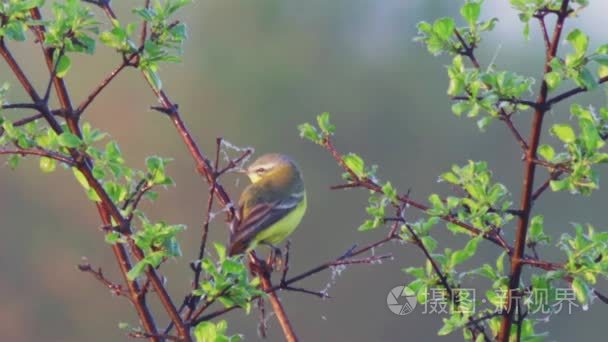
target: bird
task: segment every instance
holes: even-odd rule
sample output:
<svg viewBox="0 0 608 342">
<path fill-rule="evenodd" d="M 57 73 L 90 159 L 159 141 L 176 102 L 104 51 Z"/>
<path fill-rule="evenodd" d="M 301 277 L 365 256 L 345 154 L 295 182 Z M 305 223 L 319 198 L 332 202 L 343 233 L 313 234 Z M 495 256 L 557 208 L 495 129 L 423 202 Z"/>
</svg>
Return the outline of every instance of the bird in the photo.
<svg viewBox="0 0 608 342">
<path fill-rule="evenodd" d="M 236 224 L 230 238 L 229 255 L 233 256 L 250 252 L 260 245 L 268 245 L 273 251 L 280 255 L 280 251 L 276 246 L 295 231 L 305 214 L 307 206 L 307 197 L 301 172 L 295 161 L 287 155 L 275 153 L 269 153 L 261 156 L 242 171 L 247 175 L 251 182 L 242 192 L 239 201 L 240 222 Z"/>
</svg>

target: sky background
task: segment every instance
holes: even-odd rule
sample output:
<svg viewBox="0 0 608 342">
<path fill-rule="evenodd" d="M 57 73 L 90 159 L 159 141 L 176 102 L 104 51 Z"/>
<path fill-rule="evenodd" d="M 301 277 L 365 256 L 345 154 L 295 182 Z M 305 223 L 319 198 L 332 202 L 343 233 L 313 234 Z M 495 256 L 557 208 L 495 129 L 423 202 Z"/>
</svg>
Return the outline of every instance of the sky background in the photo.
<svg viewBox="0 0 608 342">
<path fill-rule="evenodd" d="M 351 246 L 380 239 L 386 229 L 361 234 L 355 230 L 366 219 L 364 191 L 330 191 L 327 187 L 340 182 L 340 170 L 326 152 L 298 137 L 297 124 L 313 120 L 317 113 L 329 111 L 337 128 L 335 143 L 342 152 L 357 152 L 370 163 L 379 165 L 379 177 L 390 181 L 403 192 L 412 189 L 411 197 L 424 202 L 430 193 L 450 194 L 447 186 L 437 183 L 437 177 L 454 163 L 463 164 L 470 160 L 487 160 L 496 180 L 508 186 L 517 201 L 523 169 L 519 147 L 504 126 L 494 122 L 484 134 L 479 132 L 474 121 L 452 115 L 446 94 L 448 57 L 431 58 L 424 47 L 413 42 L 418 21 L 457 15 L 461 1 L 435 0 L 276 0 L 242 1 L 199 0 L 178 15 L 190 28 L 183 64 L 162 66 L 163 86 L 177 104 L 204 153 L 212 155 L 216 137 L 221 136 L 239 146 L 254 146 L 257 153 L 278 152 L 289 154 L 299 161 L 307 184 L 309 211 L 292 239 L 292 272 L 298 273 L 340 255 Z M 127 341 L 117 322 L 137 323 L 135 312 L 125 299 L 114 297 L 95 280 L 75 269 L 83 257 L 103 269 L 110 279 L 119 279 L 110 247 L 104 243 L 96 211 L 70 173 L 62 170 L 49 175 L 42 174 L 32 158 L 14 172 L 1 160 L 0 180 L 0 337 L 13 341 Z M 207 184 L 195 173 L 194 164 L 169 120 L 148 108 L 157 102 L 136 70 L 128 70 L 119 76 L 88 110 L 85 119 L 118 141 L 130 166 L 142 168 L 148 154 L 175 158 L 168 169 L 178 186 L 162 192 L 158 202 L 144 207 L 152 219 L 189 225 L 180 238 L 185 258 L 162 266 L 171 293 L 179 298 L 189 290 L 191 273 L 186 263 L 195 257 L 207 196 Z M 327 301 L 296 293 L 280 294 L 297 332 L 304 341 L 430 340 L 442 324 L 439 315 L 423 315 L 420 308 L 408 316 L 395 316 L 385 307 L 388 290 L 413 280 L 400 269 L 422 264 L 422 254 L 412 246 L 393 244 L 375 252 L 395 254 L 395 260 L 372 266 L 351 266 L 332 282 Z M 486 36 L 478 55 L 484 67 L 493 59 L 498 67 L 538 78 L 545 57 L 537 25 L 532 25 L 530 41 L 523 40 L 522 25 L 506 0 L 487 0 L 482 17 L 500 17 L 496 30 Z M 570 222 L 592 223 L 599 229 L 606 228 L 605 206 L 608 196 L 603 189 L 588 197 L 548 193 L 535 208 L 535 214 L 545 214 L 545 229 L 556 241 L 561 233 L 572 231 Z M 563 313 L 537 329 L 552 331 L 549 340 L 603 340 L 601 333 L 608 307 L 596 302 L 587 312 L 574 308 L 572 316 Z M 76 104 L 121 61 L 119 56 L 100 45 L 98 55 L 77 57 L 66 81 Z M 605 27 L 606 2 L 595 0 L 580 18 L 568 21 L 566 33 L 577 26 L 591 35 L 591 49 L 607 42 Z M 30 39 L 28 43 L 9 45 L 40 90 L 48 78 L 40 52 Z M 257 340 L 257 312 L 248 316 L 238 311 L 227 315 L 230 332 L 242 332 L 248 340 Z M 466 243 L 438 225 L 433 233 L 445 247 L 460 248 Z M 4 64 L 0 65 L 0 78 L 13 84 L 9 97 L 15 104 L 26 99 Z M 333 276 L 326 271 L 299 284 L 312 290 L 324 289 Z M 467 266 L 493 262 L 498 252 L 488 244 L 481 244 L 479 256 Z M 599 91 L 576 98 L 584 105 L 605 106 L 605 93 Z M 547 116 L 545 127 L 568 118 L 567 105 L 555 107 Z M 223 181 L 235 199 L 246 181 L 230 174 Z M 211 241 L 227 241 L 226 226 L 218 219 L 211 227 Z M 115 2 L 116 13 L 126 21 L 134 19 L 127 7 L 137 2 Z M 270 318 L 269 341 L 282 340 L 277 320 Z M 530 112 L 518 115 L 516 123 L 527 137 Z M 564 260 L 553 248 L 541 254 L 556 261 Z M 545 129 L 542 141 L 558 146 Z M 442 340 L 462 340 L 459 332 Z M 510 240 L 513 236 L 513 225 L 505 232 Z M 421 214 L 413 211 L 407 212 L 413 219 Z M 605 281 L 597 286 L 608 293 Z M 539 182 L 547 176 L 540 171 Z"/>
</svg>

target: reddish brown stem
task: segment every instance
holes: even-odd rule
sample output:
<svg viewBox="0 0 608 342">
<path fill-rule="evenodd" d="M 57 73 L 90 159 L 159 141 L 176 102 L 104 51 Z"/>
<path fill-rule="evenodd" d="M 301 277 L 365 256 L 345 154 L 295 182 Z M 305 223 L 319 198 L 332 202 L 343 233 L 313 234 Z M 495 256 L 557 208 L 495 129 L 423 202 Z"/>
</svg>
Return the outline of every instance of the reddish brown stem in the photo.
<svg viewBox="0 0 608 342">
<path fill-rule="evenodd" d="M 372 180 L 368 178 L 360 179 L 344 162 L 342 157 L 332 142 L 329 137 L 325 137 L 323 143 L 324 147 L 328 150 L 339 165 L 349 174 L 352 179 L 352 183 L 343 185 L 333 186 L 332 189 L 354 188 L 359 187 L 366 188 L 376 193 L 383 193 L 382 187 Z M 500 235 L 492 232 L 485 232 L 480 229 L 459 220 L 451 215 L 445 215 L 440 217 L 443 220 L 457 225 L 467 230 L 473 235 L 477 236 L 481 235 L 485 239 L 494 243 L 511 253 L 512 249 Z M 423 211 L 428 211 L 429 207 L 419 202 L 413 200 L 407 195 L 397 195 L 397 199 L 403 204 L 416 208 Z"/>
<path fill-rule="evenodd" d="M 16 149 L 0 149 L 0 155 L 32 155 L 49 158 L 67 164 L 65 165 L 73 166 L 76 164 L 70 157 L 51 151 L 40 149 L 35 148 L 25 149 L 18 148 Z"/>
<path fill-rule="evenodd" d="M 85 158 L 83 163 L 79 164 L 77 168 L 85 177 L 88 183 L 102 200 L 98 205 L 98 209 L 105 225 L 112 225 L 110 217 L 120 224 L 121 230 L 127 234 L 131 233 L 130 228 L 118 209 L 97 179 L 93 175 L 91 169 L 92 165 L 91 161 Z M 160 300 L 171 319 L 176 325 L 180 338 L 186 341 L 190 341 L 190 336 L 188 330 L 183 323 L 162 282 L 154 269 L 149 267 L 146 273 Z M 54 77 L 54 86 L 61 106 L 65 113 L 69 113 L 66 117 L 66 122 L 71 132 L 81 138 L 82 136 L 78 122 L 78 117 L 74 113 L 68 90 L 62 78 Z M 54 48 L 45 48 L 43 44 L 45 32 L 43 27 L 38 27 L 34 29 L 45 55 L 46 62 L 50 72 L 52 73 L 54 68 L 53 57 Z M 124 250 L 120 253 L 115 253 L 125 277 L 130 268 L 126 270 L 123 266 L 128 263 L 128 256 Z M 132 252 L 139 261 L 144 258 L 143 252 L 135 245 L 131 244 Z M 154 331 L 145 331 L 151 335 L 156 335 L 156 327 L 153 321 L 151 321 L 143 324 L 146 329 L 154 326 Z M 148 318 L 141 313 L 149 311 L 143 301 L 142 306 L 138 311 L 142 321 Z M 33 18 L 37 20 L 42 20 L 39 10 L 35 8 L 30 11 Z M 73 155 L 78 156 L 77 151 L 71 151 Z M 61 133 L 61 127 L 58 127 L 57 133 Z"/>
<path fill-rule="evenodd" d="M 468 57 L 471 62 L 475 68 L 479 69 L 480 68 L 480 64 L 476 58 L 474 52 L 474 46 L 470 46 L 464 39 L 461 34 L 457 29 L 454 29 L 454 34 L 455 34 L 457 38 L 463 46 L 463 51 L 461 51 L 461 54 Z"/>
<path fill-rule="evenodd" d="M 556 96 L 547 101 L 547 104 L 550 106 L 560 102 L 568 98 L 578 94 L 581 93 L 588 91 L 589 90 L 585 87 L 579 87 L 572 89 Z M 598 84 L 602 84 L 608 82 L 608 76 L 604 76 L 598 80 Z"/>
<path fill-rule="evenodd" d="M 503 109 L 503 113 L 500 117 L 500 121 L 501 119 L 507 126 L 512 133 L 518 143 L 524 152 L 525 151 L 529 148 L 527 143 L 519 131 L 515 126 L 512 120 L 511 121 L 511 116 L 506 114 Z"/>
<path fill-rule="evenodd" d="M 111 82 L 128 64 L 131 58 L 126 59 L 114 70 L 96 87 L 78 107 L 76 111 L 77 115 L 81 115 L 96 98 Z"/>
<path fill-rule="evenodd" d="M 286 341 L 291 342 L 295 342 L 299 341 L 283 306 L 277 294 L 273 289 L 273 286 L 271 282 L 271 274 L 268 265 L 251 255 L 252 261 L 252 265 L 255 273 L 259 275 L 261 282 L 261 286 L 264 291 L 268 293 L 268 299 L 283 331 Z"/>
<path fill-rule="evenodd" d="M 544 115 L 546 111 L 548 88 L 547 82 L 543 80 L 537 101 L 537 105 L 534 115 L 529 143 L 529 147 L 526 153 L 526 158 L 524 170 L 524 177 L 520 210 L 522 214 L 519 217 L 515 239 L 514 252 L 511 256 L 511 271 L 509 279 L 509 290 L 507 294 L 506 308 L 517 308 L 518 299 L 511 294 L 519 287 L 523 265 L 522 259 L 525 251 L 528 225 L 533 201 L 532 197 L 534 186 L 534 179 L 536 167 L 535 159 L 540 140 Z M 569 0 L 563 0 L 556 24 L 554 29 L 553 36 L 547 50 L 544 70 L 544 74 L 551 72 L 550 62 L 556 55 L 565 19 L 568 15 Z M 511 331 L 515 310 L 511 309 L 504 312 L 498 337 L 498 341 L 503 342 L 508 342 Z M 544 22 L 544 17 L 538 19 Z"/>
<path fill-rule="evenodd" d="M 532 195 L 532 200 L 535 201 L 548 189 L 551 183 L 551 181 L 555 180 L 560 177 L 563 173 L 562 171 L 557 171 L 553 173 L 552 173 L 546 181 L 536 190 L 534 192 Z"/>
<path fill-rule="evenodd" d="M 357 249 L 355 245 L 339 257 L 333 260 L 326 262 L 315 267 L 298 275 L 285 280 L 283 277 L 280 284 L 276 285 L 264 290 L 267 293 L 290 288 L 290 285 L 335 266 L 337 262 L 351 258 L 355 256 L 360 255 L 385 244 L 390 241 L 397 239 L 397 236 L 389 236 L 377 241 Z M 191 325 L 197 324 L 203 321 L 209 320 L 222 315 L 226 313 L 239 308 L 239 306 L 230 306 L 232 307 L 224 308 L 200 317 L 195 317 Z"/>
<path fill-rule="evenodd" d="M 146 297 L 141 295 L 141 290 L 137 282 L 129 280 L 127 276 L 132 267 L 131 262 L 124 244 L 118 243 L 111 246 L 118 263 L 119 267 L 124 280 L 127 285 L 129 291 L 129 295 L 140 318 L 145 331 L 153 336 L 157 336 L 158 332 L 154 318 L 147 305 L 146 301 Z M 106 210 L 105 211 L 101 205 L 97 209 L 104 225 L 111 225 L 111 219 Z M 161 341 L 158 337 L 150 337 L 150 341 L 159 342 Z"/>
</svg>

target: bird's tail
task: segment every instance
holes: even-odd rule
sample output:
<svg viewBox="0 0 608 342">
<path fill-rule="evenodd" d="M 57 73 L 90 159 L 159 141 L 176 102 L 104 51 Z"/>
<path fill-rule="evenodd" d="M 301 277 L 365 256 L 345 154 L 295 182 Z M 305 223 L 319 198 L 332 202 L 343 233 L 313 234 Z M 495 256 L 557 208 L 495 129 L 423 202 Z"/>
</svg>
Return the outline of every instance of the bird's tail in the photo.
<svg viewBox="0 0 608 342">
<path fill-rule="evenodd" d="M 229 251 L 228 252 L 229 256 L 232 256 L 245 253 L 247 250 L 250 242 L 250 238 L 246 236 L 243 236 L 243 234 L 233 234 L 230 239 L 229 247 Z"/>
<path fill-rule="evenodd" d="M 246 244 L 242 241 L 235 241 L 230 243 L 229 252 L 229 256 L 235 256 L 233 255 L 243 254 L 246 250 Z"/>
</svg>

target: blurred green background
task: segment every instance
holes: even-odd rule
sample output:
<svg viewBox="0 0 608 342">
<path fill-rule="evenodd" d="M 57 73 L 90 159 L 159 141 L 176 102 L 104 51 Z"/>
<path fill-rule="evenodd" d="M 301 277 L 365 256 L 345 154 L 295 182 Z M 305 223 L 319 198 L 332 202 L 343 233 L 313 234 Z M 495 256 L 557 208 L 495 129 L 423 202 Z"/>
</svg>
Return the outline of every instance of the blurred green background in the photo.
<svg viewBox="0 0 608 342">
<path fill-rule="evenodd" d="M 185 47 L 184 64 L 165 66 L 161 72 L 165 88 L 179 107 L 204 152 L 211 155 L 218 135 L 239 146 L 254 146 L 259 153 L 275 151 L 290 154 L 301 163 L 309 192 L 309 211 L 298 231 L 293 235 L 291 271 L 295 274 L 341 254 L 355 242 L 363 244 L 380 238 L 387 231 L 381 230 L 365 234 L 355 231 L 364 218 L 365 191 L 329 191 L 328 186 L 339 182 L 340 171 L 325 151 L 298 138 L 296 126 L 327 110 L 338 127 L 336 143 L 342 152 L 359 152 L 368 162 L 380 165 L 379 176 L 390 180 L 402 191 L 412 188 L 412 197 L 424 201 L 430 192 L 448 193 L 449 188 L 436 182 L 438 175 L 455 163 L 463 164 L 468 160 L 488 160 L 497 180 L 507 185 L 518 200 L 522 173 L 521 152 L 505 127 L 495 122 L 486 133 L 479 133 L 473 121 L 453 117 L 446 94 L 448 58 L 431 58 L 422 46 L 413 43 L 416 22 L 456 14 L 462 1 L 418 0 L 294 0 L 226 1 L 198 0 L 180 15 L 189 26 L 190 38 Z M 68 171 L 43 176 L 34 160 L 28 160 L 15 172 L 3 163 L 0 169 L 0 304 L 0 335 L 4 341 L 89 341 L 128 340 L 117 327 L 118 322 L 138 323 L 135 312 L 125 299 L 114 297 L 95 280 L 75 269 L 82 257 L 101 267 L 110 278 L 119 280 L 111 250 L 104 242 L 96 212 Z M 196 173 L 190 156 L 167 118 L 148 108 L 157 102 L 135 69 L 119 76 L 89 109 L 85 119 L 117 139 L 131 166 L 142 167 L 146 156 L 153 154 L 175 158 L 169 169 L 178 186 L 162 193 L 159 202 L 145 207 L 152 218 L 187 224 L 189 228 L 181 237 L 185 258 L 162 266 L 171 293 L 179 298 L 189 289 L 191 278 L 187 263 L 196 253 L 208 187 Z M 389 289 L 412 280 L 400 268 L 422 264 L 422 255 L 413 247 L 393 244 L 375 252 L 394 253 L 396 260 L 373 266 L 351 266 L 330 286 L 331 299 L 323 300 L 296 293 L 280 294 L 298 333 L 304 341 L 434 340 L 441 323 L 439 315 L 421 315 L 421 309 L 407 316 L 394 316 L 385 305 Z M 532 25 L 531 41 L 524 41 L 518 17 L 505 1 L 486 1 L 484 17 L 500 16 L 498 28 L 486 38 L 478 55 L 485 66 L 494 58 L 498 66 L 538 78 L 544 58 L 537 25 Z M 554 238 L 571 229 L 570 222 L 588 222 L 605 229 L 606 192 L 599 191 L 589 198 L 548 193 L 534 210 L 545 215 L 546 229 Z M 550 340 L 606 340 L 600 334 L 608 309 L 598 302 L 585 312 L 575 308 L 573 315 L 560 314 L 538 329 L 551 331 Z M 97 55 L 78 58 L 67 79 L 75 103 L 84 97 L 121 59 L 101 46 Z M 581 17 L 570 21 L 567 30 L 579 26 L 592 36 L 592 48 L 606 42 L 605 19 L 608 3 L 594 0 Z M 40 90 L 48 78 L 39 49 L 30 42 L 9 45 Z M 229 332 L 242 332 L 248 340 L 256 340 L 258 314 L 229 313 Z M 323 289 L 332 277 L 327 271 L 298 284 L 311 289 Z M 0 68 L 1 79 L 12 82 L 11 101 L 26 100 L 4 63 Z M 454 249 L 464 243 L 438 225 L 434 235 Z M 548 114 L 545 127 L 568 118 L 567 106 L 559 106 Z M 213 223 L 211 241 L 227 241 L 226 227 L 220 219 Z M 582 104 L 605 105 L 605 93 L 601 91 L 578 98 Z M 236 198 L 246 180 L 228 176 L 223 181 Z M 473 265 L 497 256 L 493 247 L 485 243 Z M 119 17 L 133 19 L 127 8 L 136 2 L 114 1 Z M 276 318 L 270 318 L 269 341 L 282 340 Z M 524 113 L 515 120 L 527 136 L 530 113 Z M 545 251 L 541 255 L 560 260 L 560 253 Z M 462 340 L 457 333 L 442 340 Z M 556 142 L 545 133 L 545 142 Z M 412 219 L 420 214 L 410 210 Z M 506 234 L 512 239 L 512 226 Z M 598 287 L 608 291 L 606 283 Z"/>
</svg>

